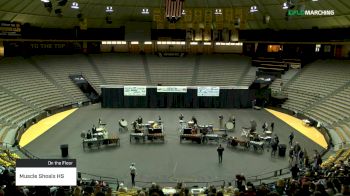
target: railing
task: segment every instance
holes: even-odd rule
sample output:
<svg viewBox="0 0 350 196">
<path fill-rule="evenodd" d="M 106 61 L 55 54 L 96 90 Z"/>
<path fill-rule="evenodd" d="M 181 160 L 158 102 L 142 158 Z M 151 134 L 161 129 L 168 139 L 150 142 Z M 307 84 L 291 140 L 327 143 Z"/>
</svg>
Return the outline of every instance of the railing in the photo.
<svg viewBox="0 0 350 196">
<path fill-rule="evenodd" d="M 81 172 L 78 173 L 82 176 L 81 177 L 80 179 L 84 182 L 84 181 L 89 183 L 92 180 L 96 180 L 100 182 L 104 182 L 108 183 L 109 186 L 113 185 L 118 186 L 119 186 L 120 183 L 124 183 L 124 181 L 122 181 L 117 178 L 105 176 L 101 176 L 93 174 Z"/>
<path fill-rule="evenodd" d="M 135 181 L 135 183 L 139 186 L 143 187 L 147 186 L 151 186 L 152 183 L 155 183 L 163 187 L 169 186 L 172 187 L 174 187 L 178 184 L 176 183 L 181 183 L 187 187 L 209 187 L 210 185 L 219 186 L 225 185 L 226 181 L 225 180 L 207 181 L 182 181 L 178 180 L 180 181 L 158 181 L 160 182 L 154 181 Z M 146 186 L 141 186 L 144 185 Z"/>
</svg>

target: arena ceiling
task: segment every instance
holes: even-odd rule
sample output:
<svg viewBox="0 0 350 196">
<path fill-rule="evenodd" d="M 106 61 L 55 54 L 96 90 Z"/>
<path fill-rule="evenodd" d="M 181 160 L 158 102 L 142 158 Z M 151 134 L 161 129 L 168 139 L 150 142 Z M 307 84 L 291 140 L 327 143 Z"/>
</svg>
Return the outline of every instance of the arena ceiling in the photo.
<svg viewBox="0 0 350 196">
<path fill-rule="evenodd" d="M 57 5 L 60 0 L 51 0 L 53 9 L 50 13 L 40 0 L 0 0 L 0 20 L 24 23 L 28 23 L 32 25 L 47 28 L 71 28 L 80 24 L 77 16 L 80 12 L 86 20 L 87 28 L 114 28 L 125 24 L 130 21 L 145 22 L 152 22 L 154 17 L 152 11 L 158 8 L 164 9 L 164 0 L 75 0 L 79 5 L 79 10 L 70 8 L 74 0 L 68 0 L 67 4 L 62 8 Z M 267 28 L 276 29 L 309 29 L 313 27 L 324 28 L 339 28 L 350 27 L 350 0 L 289 0 L 298 8 L 310 10 L 334 10 L 335 16 L 299 16 L 289 17 L 288 22 L 286 19 L 286 10 L 282 9 L 282 5 L 287 0 L 186 0 L 184 4 L 184 9 L 206 8 L 207 9 L 221 9 L 238 7 L 243 8 L 247 12 L 244 29 L 263 29 Z M 114 11 L 110 15 L 113 24 L 106 24 L 106 6 L 112 6 Z M 254 13 L 248 13 L 251 6 L 257 5 L 259 11 Z M 143 8 L 149 8 L 150 15 L 144 15 L 140 13 Z M 54 11 L 57 7 L 62 9 L 62 16 L 57 16 Z M 263 20 L 264 16 L 270 16 L 270 20 L 268 24 L 264 24 Z"/>
</svg>

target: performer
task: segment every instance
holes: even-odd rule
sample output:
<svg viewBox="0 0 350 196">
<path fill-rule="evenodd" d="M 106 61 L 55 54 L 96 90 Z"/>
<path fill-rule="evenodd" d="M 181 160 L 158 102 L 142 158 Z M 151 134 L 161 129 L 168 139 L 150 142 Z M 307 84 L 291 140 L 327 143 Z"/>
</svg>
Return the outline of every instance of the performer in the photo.
<svg viewBox="0 0 350 196">
<path fill-rule="evenodd" d="M 271 126 L 271 132 L 275 131 L 274 130 L 274 122 L 271 122 L 270 128 Z"/>
<path fill-rule="evenodd" d="M 269 123 L 265 122 L 262 127 L 263 128 L 263 132 L 266 132 L 268 129 L 268 124 Z"/>
<path fill-rule="evenodd" d="M 197 125 L 197 120 L 193 115 L 191 120 L 194 122 L 194 125 Z"/>
<path fill-rule="evenodd" d="M 91 130 L 88 130 L 86 138 L 89 139 L 93 138 L 92 137 Z"/>
<path fill-rule="evenodd" d="M 224 149 L 221 145 L 221 143 L 217 149 L 219 161 L 219 163 L 222 163 L 222 157 Z"/>
<path fill-rule="evenodd" d="M 197 134 L 198 133 L 197 126 L 193 126 L 192 131 L 191 129 L 191 134 Z"/>
<path fill-rule="evenodd" d="M 135 186 L 135 182 L 136 170 L 135 163 L 132 163 L 130 167 L 130 172 L 132 184 L 133 188 Z"/>
<path fill-rule="evenodd" d="M 102 122 L 100 118 L 99 117 L 98 123 L 99 127 L 102 123 Z"/>
<path fill-rule="evenodd" d="M 135 120 L 132 124 L 133 128 L 133 129 L 136 133 L 137 122 Z"/>
<path fill-rule="evenodd" d="M 98 133 L 97 132 L 95 125 L 93 125 L 92 130 L 92 134 Z"/>
<path fill-rule="evenodd" d="M 252 120 L 250 121 L 251 125 L 250 133 L 252 133 L 256 132 L 256 130 L 257 124 L 255 120 Z"/>
<path fill-rule="evenodd" d="M 294 136 L 294 132 L 291 132 L 289 136 L 289 143 L 292 147 Z"/>
<path fill-rule="evenodd" d="M 137 120 L 136 120 L 138 124 L 142 124 L 143 122 L 143 120 L 141 116 L 139 116 Z"/>
<path fill-rule="evenodd" d="M 182 113 L 181 113 L 179 117 L 179 119 L 180 121 L 184 119 L 184 117 Z"/>
<path fill-rule="evenodd" d="M 236 124 L 235 116 L 230 117 L 233 118 L 231 120 L 234 126 L 234 129 Z"/>
</svg>

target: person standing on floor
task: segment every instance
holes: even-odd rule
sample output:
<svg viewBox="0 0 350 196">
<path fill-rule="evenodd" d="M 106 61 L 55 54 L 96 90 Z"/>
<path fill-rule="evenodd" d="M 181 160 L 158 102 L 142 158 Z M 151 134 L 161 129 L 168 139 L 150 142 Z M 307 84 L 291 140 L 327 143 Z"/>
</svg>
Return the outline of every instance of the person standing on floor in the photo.
<svg viewBox="0 0 350 196">
<path fill-rule="evenodd" d="M 135 182 L 136 170 L 135 163 L 132 163 L 130 167 L 130 172 L 132 184 L 133 188 L 135 186 Z"/>
<path fill-rule="evenodd" d="M 271 126 L 270 124 L 271 128 L 271 132 L 275 131 L 274 130 L 274 122 L 271 122 Z"/>
<path fill-rule="evenodd" d="M 292 133 L 289 135 L 289 144 L 292 145 L 293 143 L 294 136 L 294 132 L 290 132 Z"/>
<path fill-rule="evenodd" d="M 221 143 L 217 149 L 219 161 L 219 163 L 222 163 L 222 157 L 224 149 L 221 145 Z"/>
</svg>

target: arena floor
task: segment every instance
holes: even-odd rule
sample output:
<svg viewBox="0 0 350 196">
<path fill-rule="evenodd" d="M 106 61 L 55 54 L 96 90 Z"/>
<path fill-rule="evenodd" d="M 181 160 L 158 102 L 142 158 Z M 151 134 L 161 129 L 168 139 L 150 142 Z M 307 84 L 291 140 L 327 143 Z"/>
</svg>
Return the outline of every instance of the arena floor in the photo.
<svg viewBox="0 0 350 196">
<path fill-rule="evenodd" d="M 253 176 L 288 166 L 288 157 L 271 157 L 270 152 L 256 152 L 252 150 L 232 149 L 225 146 L 223 158 L 223 163 L 219 164 L 216 150 L 217 144 L 200 144 L 188 142 L 179 143 L 178 117 L 181 112 L 185 117 L 188 121 L 193 115 L 198 119 L 198 124 L 214 123 L 214 129 L 219 127 L 219 115 L 223 115 L 225 122 L 231 114 L 236 116 L 236 130 L 228 135 L 240 136 L 240 127 L 249 127 L 249 121 L 255 119 L 258 124 L 257 128 L 260 133 L 263 122 L 275 122 L 275 132 L 279 137 L 281 144 L 288 144 L 288 136 L 291 131 L 295 132 L 295 140 L 308 150 L 309 155 L 313 155 L 313 150 L 322 151 L 324 148 L 266 110 L 238 109 L 101 109 L 100 105 L 96 104 L 78 109 L 24 147 L 39 158 L 61 158 L 60 144 L 69 144 L 69 158 L 77 158 L 78 170 L 82 172 L 104 176 L 114 177 L 124 181 L 130 186 L 129 166 L 132 161 L 136 164 L 137 172 L 136 180 L 149 182 L 172 181 L 196 181 L 233 180 L 235 174 L 242 173 L 246 176 Z M 128 133 L 118 133 L 118 126 L 118 121 L 122 118 L 126 119 L 129 123 L 136 119 L 140 114 L 144 121 L 157 120 L 160 115 L 164 123 L 166 136 L 166 143 L 130 143 Z M 107 131 L 119 134 L 121 141 L 120 147 L 110 147 L 93 150 L 83 150 L 82 145 L 81 132 L 90 129 L 93 124 L 97 125 L 100 117 L 107 125 Z"/>
</svg>

